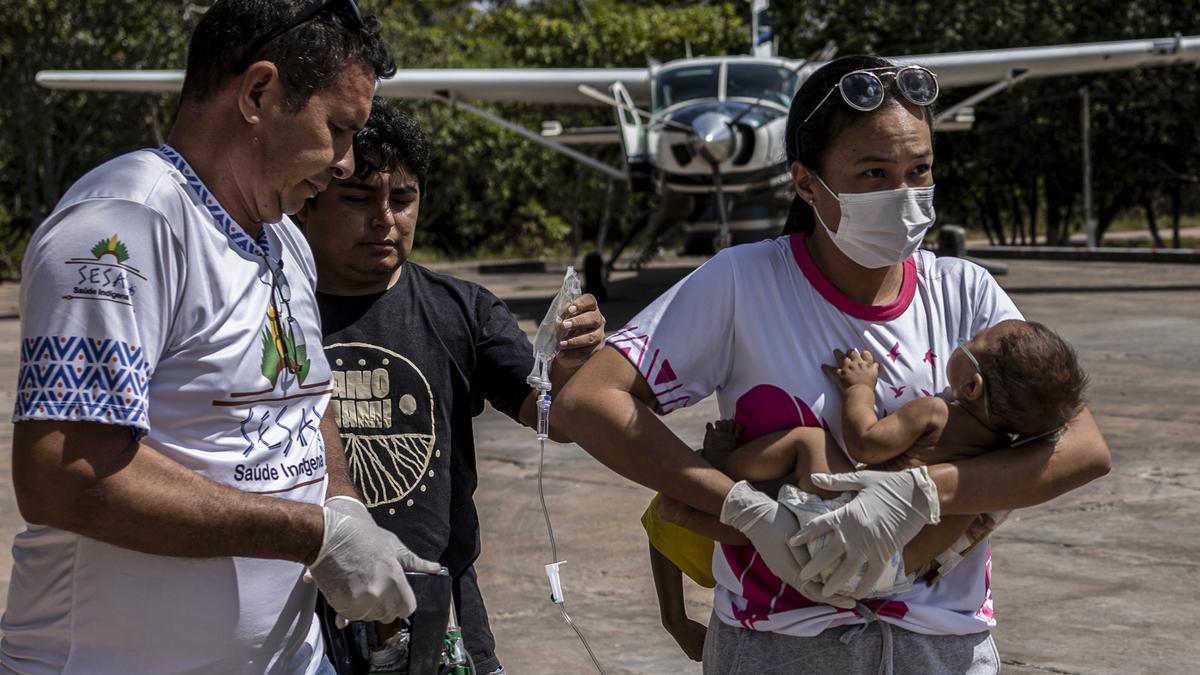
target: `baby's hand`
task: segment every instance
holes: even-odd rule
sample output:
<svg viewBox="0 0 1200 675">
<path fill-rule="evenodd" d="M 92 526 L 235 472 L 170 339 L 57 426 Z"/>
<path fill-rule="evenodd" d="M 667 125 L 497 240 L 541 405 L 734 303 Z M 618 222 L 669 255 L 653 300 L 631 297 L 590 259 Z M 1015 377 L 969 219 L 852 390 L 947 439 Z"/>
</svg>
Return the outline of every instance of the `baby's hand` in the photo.
<svg viewBox="0 0 1200 675">
<path fill-rule="evenodd" d="M 680 647 L 691 660 L 698 662 L 702 660 L 703 649 L 706 636 L 706 626 L 685 616 L 681 618 L 674 617 L 664 620 L 664 625 Z"/>
<path fill-rule="evenodd" d="M 704 459 L 718 469 L 723 469 L 729 454 L 738 447 L 743 430 L 742 426 L 732 420 L 718 420 L 717 422 L 706 424 L 706 431 L 702 446 L 701 455 Z"/>
<path fill-rule="evenodd" d="M 834 351 L 835 363 L 840 365 L 822 365 L 823 371 L 835 380 L 839 388 L 843 393 L 853 385 L 862 385 L 874 390 L 878 376 L 878 365 L 870 351 L 851 349 L 848 353 L 844 353 L 839 350 Z"/>
</svg>

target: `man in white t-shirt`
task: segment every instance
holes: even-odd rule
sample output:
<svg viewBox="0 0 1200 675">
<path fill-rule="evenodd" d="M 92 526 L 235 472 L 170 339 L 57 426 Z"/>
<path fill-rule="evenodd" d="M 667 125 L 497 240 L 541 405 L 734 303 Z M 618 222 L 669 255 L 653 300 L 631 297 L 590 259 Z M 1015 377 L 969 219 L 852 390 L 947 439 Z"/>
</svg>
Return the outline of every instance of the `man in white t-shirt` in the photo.
<svg viewBox="0 0 1200 675">
<path fill-rule="evenodd" d="M 394 535 L 376 526 L 349 483 L 337 430 L 324 416 L 332 387 L 315 304 L 315 273 L 308 245 L 286 217 L 330 182 L 353 173 L 352 137 L 367 117 L 376 80 L 395 71 L 372 19 L 363 20 L 352 1 L 218 0 L 193 32 L 178 119 L 167 146 L 120 156 L 91 171 L 73 186 L 31 239 L 23 265 L 21 362 L 15 418 L 13 475 L 19 507 L 29 526 L 13 542 L 14 565 L 0 644 L 0 671 L 24 673 L 318 673 L 328 670 L 313 609 L 318 588 L 347 619 L 392 620 L 414 609 L 404 569 L 433 573 L 438 567 L 409 553 Z"/>
</svg>

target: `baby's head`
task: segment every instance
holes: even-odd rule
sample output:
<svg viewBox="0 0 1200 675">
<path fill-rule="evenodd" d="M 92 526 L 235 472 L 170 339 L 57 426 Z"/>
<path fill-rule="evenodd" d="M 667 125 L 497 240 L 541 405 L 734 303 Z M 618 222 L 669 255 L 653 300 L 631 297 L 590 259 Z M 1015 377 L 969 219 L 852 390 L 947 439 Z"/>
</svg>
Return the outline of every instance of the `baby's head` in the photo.
<svg viewBox="0 0 1200 675">
<path fill-rule="evenodd" d="M 947 368 L 951 383 L 958 398 L 981 399 L 986 403 L 986 417 L 997 430 L 1026 437 L 1048 434 L 1064 427 L 1082 407 L 1088 378 L 1081 367 L 1074 349 L 1053 331 L 1040 323 L 1008 320 L 983 330 L 952 355 Z M 978 362 L 978 370 L 971 360 L 972 354 Z"/>
</svg>

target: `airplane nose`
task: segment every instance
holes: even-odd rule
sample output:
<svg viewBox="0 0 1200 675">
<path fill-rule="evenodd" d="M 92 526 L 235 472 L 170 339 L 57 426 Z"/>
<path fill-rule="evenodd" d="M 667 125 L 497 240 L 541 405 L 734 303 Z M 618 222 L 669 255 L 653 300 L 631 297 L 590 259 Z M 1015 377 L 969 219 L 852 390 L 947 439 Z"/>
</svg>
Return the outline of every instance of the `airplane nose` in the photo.
<svg viewBox="0 0 1200 675">
<path fill-rule="evenodd" d="M 731 118 L 723 114 L 715 112 L 707 112 L 697 117 L 693 122 L 692 144 L 695 151 L 711 163 L 719 163 L 735 155 L 737 136 L 731 126 Z"/>
</svg>

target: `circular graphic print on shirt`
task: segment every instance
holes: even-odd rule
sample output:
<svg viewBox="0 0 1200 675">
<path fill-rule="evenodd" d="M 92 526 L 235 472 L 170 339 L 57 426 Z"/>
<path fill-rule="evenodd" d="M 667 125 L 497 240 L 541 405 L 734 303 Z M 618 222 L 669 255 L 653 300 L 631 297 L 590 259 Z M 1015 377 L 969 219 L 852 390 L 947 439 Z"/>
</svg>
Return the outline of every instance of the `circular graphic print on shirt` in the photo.
<svg viewBox="0 0 1200 675">
<path fill-rule="evenodd" d="M 416 487 L 427 472 L 435 451 L 434 402 L 431 387 L 422 372 L 408 359 L 388 349 L 366 343 L 340 343 L 327 346 L 325 350 L 333 375 L 333 393 L 330 405 L 344 445 L 351 478 L 360 491 L 368 508 L 400 502 Z"/>
</svg>

